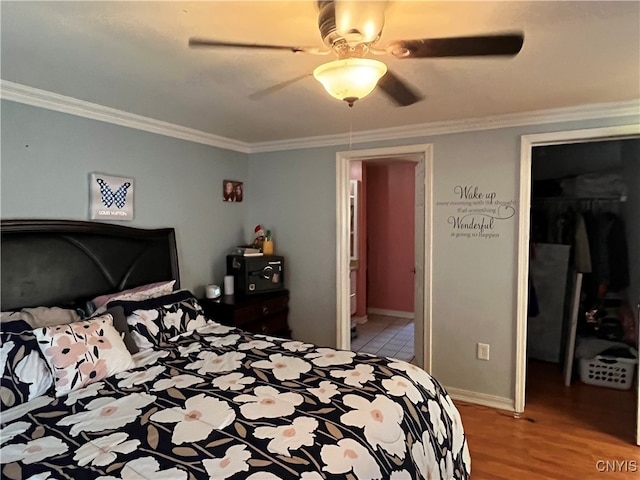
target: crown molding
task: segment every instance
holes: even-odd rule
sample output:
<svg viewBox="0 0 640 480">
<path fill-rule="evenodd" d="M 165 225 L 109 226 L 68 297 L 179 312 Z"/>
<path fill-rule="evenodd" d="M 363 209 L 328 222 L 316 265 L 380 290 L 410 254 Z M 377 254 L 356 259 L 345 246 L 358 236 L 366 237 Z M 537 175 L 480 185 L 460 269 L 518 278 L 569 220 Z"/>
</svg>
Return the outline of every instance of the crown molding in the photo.
<svg viewBox="0 0 640 480">
<path fill-rule="evenodd" d="M 301 138 L 295 139 L 251 144 L 250 153 L 268 152 L 322 147 L 348 144 L 374 142 L 476 131 L 515 127 L 529 125 L 536 125 L 575 121 L 632 116 L 640 116 L 640 98 L 629 101 L 583 105 L 581 106 L 500 115 L 468 119 L 436 122 L 374 130 L 333 135 Z"/>
<path fill-rule="evenodd" d="M 166 122 L 161 121 L 78 99 L 0 79 L 0 98 L 6 100 L 100 121 L 152 133 L 216 147 L 244 153 L 250 153 L 250 145 L 246 143 Z"/>
<path fill-rule="evenodd" d="M 640 115 L 640 99 L 620 102 L 593 104 L 579 106 L 467 119 L 427 123 L 358 132 L 275 141 L 251 143 L 243 142 L 127 112 L 43 90 L 0 79 L 0 98 L 16 102 L 157 134 L 243 153 L 258 153 L 324 147 L 358 143 L 377 142 L 392 140 L 505 128 L 529 125 L 537 125 L 573 121 L 579 121 Z"/>
</svg>

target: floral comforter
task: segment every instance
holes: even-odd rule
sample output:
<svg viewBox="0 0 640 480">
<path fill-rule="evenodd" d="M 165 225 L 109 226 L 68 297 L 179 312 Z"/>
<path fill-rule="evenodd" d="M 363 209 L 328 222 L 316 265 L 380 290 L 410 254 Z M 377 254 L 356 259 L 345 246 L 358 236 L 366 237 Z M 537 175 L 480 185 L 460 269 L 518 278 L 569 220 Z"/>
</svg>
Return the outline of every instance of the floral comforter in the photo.
<svg viewBox="0 0 640 480">
<path fill-rule="evenodd" d="M 170 348 L 139 353 L 136 367 L 57 399 L 42 396 L 26 404 L 31 411 L 3 413 L 0 456 L 3 479 L 151 479 L 155 480 L 228 479 L 268 480 L 273 479 L 468 479 L 470 472 L 470 457 L 459 414 L 443 387 L 424 371 L 405 362 L 325 348 L 294 341 L 254 335 L 216 323 L 178 337 Z"/>
</svg>

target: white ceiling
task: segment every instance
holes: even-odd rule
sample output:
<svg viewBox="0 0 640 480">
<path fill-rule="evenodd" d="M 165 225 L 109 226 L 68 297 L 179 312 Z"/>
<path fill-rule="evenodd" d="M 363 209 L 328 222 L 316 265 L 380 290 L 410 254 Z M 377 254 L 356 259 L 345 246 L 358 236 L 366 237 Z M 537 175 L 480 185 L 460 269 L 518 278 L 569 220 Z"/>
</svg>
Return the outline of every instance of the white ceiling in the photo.
<svg viewBox="0 0 640 480">
<path fill-rule="evenodd" d="M 525 36 L 523 49 L 516 58 L 398 59 L 386 56 L 381 58 L 397 74 L 425 95 L 425 100 L 409 107 L 397 108 L 379 91 L 356 103 L 353 108 L 328 96 L 317 81 L 310 76 L 256 101 L 248 95 L 306 73 L 332 58 L 283 52 L 225 49 L 207 50 L 187 48 L 188 37 L 197 36 L 230 41 L 323 47 L 317 25 L 316 1 L 263 2 L 166 2 L 144 1 L 39 2 L 2 0 L 1 5 L 1 79 L 248 143 L 253 143 L 346 133 L 351 126 L 353 132 L 590 104 L 640 99 L 640 1 L 548 1 L 472 2 L 398 1 L 389 3 L 380 47 L 394 40 L 522 31 Z"/>
</svg>

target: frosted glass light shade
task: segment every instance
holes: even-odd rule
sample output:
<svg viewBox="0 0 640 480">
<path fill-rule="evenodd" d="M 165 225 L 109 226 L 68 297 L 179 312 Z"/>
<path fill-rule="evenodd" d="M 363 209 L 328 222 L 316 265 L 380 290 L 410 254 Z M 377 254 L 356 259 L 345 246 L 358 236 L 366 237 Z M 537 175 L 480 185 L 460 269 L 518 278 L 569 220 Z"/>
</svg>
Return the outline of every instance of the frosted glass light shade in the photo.
<svg viewBox="0 0 640 480">
<path fill-rule="evenodd" d="M 380 37 L 385 19 L 385 10 L 388 2 L 384 1 L 341 0 L 334 2 L 336 31 L 339 37 L 343 38 L 351 45 L 352 41 L 354 46 L 359 43 L 375 43 Z"/>
<path fill-rule="evenodd" d="M 347 58 L 349 59 L 338 60 L 321 65 L 314 70 L 313 75 L 323 86 L 330 95 L 337 99 L 347 101 L 351 107 L 356 100 L 363 98 L 372 92 L 380 78 L 387 72 L 387 68 L 385 64 L 377 60 L 358 58 Z"/>
</svg>

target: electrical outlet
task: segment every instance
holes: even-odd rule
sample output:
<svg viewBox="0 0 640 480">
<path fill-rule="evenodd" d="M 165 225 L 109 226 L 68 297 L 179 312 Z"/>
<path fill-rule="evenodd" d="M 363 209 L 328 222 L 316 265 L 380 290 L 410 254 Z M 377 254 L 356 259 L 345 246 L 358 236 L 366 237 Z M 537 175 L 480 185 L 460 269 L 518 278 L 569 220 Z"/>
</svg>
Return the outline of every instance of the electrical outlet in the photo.
<svg viewBox="0 0 640 480">
<path fill-rule="evenodd" d="M 482 343 L 478 343 L 477 346 L 477 359 L 484 360 L 489 360 L 490 356 L 490 345 L 488 344 Z"/>
</svg>

